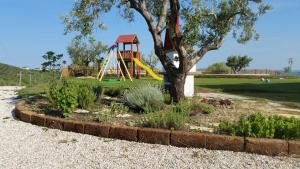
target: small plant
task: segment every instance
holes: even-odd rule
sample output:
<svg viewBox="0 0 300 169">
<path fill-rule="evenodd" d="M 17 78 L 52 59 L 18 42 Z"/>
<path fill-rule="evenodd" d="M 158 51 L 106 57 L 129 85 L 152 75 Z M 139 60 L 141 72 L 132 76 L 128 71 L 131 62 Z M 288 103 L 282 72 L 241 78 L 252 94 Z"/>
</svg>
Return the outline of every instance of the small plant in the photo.
<svg viewBox="0 0 300 169">
<path fill-rule="evenodd" d="M 168 109 L 162 112 L 152 112 L 145 115 L 145 117 L 142 122 L 144 127 L 162 128 L 176 130 L 184 128 L 184 126 L 186 122 L 188 119 L 189 113 L 183 108 L 185 107 L 181 105 L 170 109 Z"/>
<path fill-rule="evenodd" d="M 247 118 L 241 118 L 238 123 L 234 123 L 224 122 L 220 123 L 219 127 L 218 127 L 220 132 L 223 132 L 228 133 L 232 135 L 244 136 L 253 137 L 274 138 L 285 139 L 300 139 L 300 120 L 293 118 L 289 118 L 278 116 L 270 116 L 268 117 L 264 116 L 260 113 L 256 113 L 251 115 Z"/>
<path fill-rule="evenodd" d="M 128 110 L 128 107 L 121 103 L 113 102 L 111 102 L 110 108 L 110 112 L 113 114 L 119 113 L 119 114 L 121 113 L 128 112 L 129 108 Z"/>
<path fill-rule="evenodd" d="M 78 92 L 78 105 L 80 108 L 84 108 L 85 109 L 93 105 L 96 99 L 96 95 L 92 87 L 91 86 L 82 84 L 83 85 L 79 85 Z"/>
<path fill-rule="evenodd" d="M 60 84 L 56 82 L 52 83 L 50 87 L 49 94 L 50 99 L 58 109 L 62 111 L 64 116 L 65 117 L 69 116 L 74 110 L 78 105 L 77 100 L 76 86 L 75 86 L 71 83 L 65 80 L 63 80 L 61 84 Z"/>
<path fill-rule="evenodd" d="M 129 90 L 125 91 L 124 96 L 125 99 L 129 105 L 135 108 L 142 109 L 143 111 L 150 112 L 159 110 L 162 106 L 163 104 L 164 98 L 163 94 L 161 90 L 158 86 L 147 84 L 142 84 L 144 85 L 140 85 L 130 88 Z"/>
<path fill-rule="evenodd" d="M 214 110 L 214 107 L 211 105 L 204 103 L 199 102 L 198 100 L 196 101 L 192 100 L 190 103 L 190 109 L 191 115 L 195 115 L 199 113 L 207 114 L 211 114 Z"/>
</svg>

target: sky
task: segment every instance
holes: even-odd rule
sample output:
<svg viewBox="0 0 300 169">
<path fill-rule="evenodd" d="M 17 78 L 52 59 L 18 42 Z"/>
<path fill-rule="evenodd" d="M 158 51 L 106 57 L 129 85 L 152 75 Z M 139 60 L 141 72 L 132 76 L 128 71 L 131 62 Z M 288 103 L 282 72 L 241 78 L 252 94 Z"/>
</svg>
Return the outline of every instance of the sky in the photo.
<svg viewBox="0 0 300 169">
<path fill-rule="evenodd" d="M 64 54 L 64 59 L 71 63 L 66 49 L 72 40 L 75 34 L 64 35 L 64 25 L 60 17 L 67 15 L 72 8 L 75 0 L 0 0 L 0 63 L 4 63 L 22 67 L 24 66 L 34 68 L 39 67 L 43 61 L 42 55 L 50 50 L 55 52 Z M 260 33 L 260 37 L 259 41 L 251 41 L 243 45 L 239 44 L 229 35 L 225 40 L 224 44 L 219 50 L 210 52 L 197 64 L 197 68 L 205 68 L 209 65 L 216 62 L 225 62 L 227 57 L 231 55 L 247 55 L 253 58 L 249 68 L 254 69 L 264 69 L 281 70 L 288 65 L 288 58 L 294 58 L 293 70 L 300 70 L 300 0 L 267 0 L 267 2 L 273 6 L 273 10 L 269 12 L 258 20 L 256 26 L 256 30 Z M 153 49 L 153 44 L 152 39 L 143 19 L 137 15 L 135 22 L 129 23 L 121 18 L 117 10 L 103 16 L 103 20 L 109 28 L 105 31 L 96 31 L 96 39 L 103 42 L 108 45 L 113 44 L 117 37 L 122 34 L 130 34 L 134 33 L 138 35 L 141 45 L 141 51 L 147 56 Z"/>
</svg>

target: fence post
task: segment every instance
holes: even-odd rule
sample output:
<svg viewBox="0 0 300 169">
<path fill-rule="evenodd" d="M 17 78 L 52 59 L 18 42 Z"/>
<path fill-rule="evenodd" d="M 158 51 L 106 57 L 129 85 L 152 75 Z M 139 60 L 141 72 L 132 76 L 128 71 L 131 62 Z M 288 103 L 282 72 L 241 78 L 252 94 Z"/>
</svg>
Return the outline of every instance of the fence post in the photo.
<svg viewBox="0 0 300 169">
<path fill-rule="evenodd" d="M 30 72 L 29 76 L 30 80 L 29 78 L 30 83 L 29 83 L 31 87 L 32 83 L 32 76 Z"/>
<path fill-rule="evenodd" d="M 20 70 L 19 77 L 19 86 L 23 85 L 22 84 L 22 72 Z"/>
</svg>

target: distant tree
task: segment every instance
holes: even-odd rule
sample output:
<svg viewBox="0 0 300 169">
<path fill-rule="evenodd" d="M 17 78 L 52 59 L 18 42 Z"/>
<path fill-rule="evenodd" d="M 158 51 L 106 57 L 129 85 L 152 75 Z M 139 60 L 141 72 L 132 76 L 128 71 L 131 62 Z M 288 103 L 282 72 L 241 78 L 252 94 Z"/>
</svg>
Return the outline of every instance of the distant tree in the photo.
<svg viewBox="0 0 300 169">
<path fill-rule="evenodd" d="M 284 73 L 288 73 L 292 72 L 292 67 L 294 63 L 294 62 L 293 58 L 289 58 L 288 62 L 288 66 L 284 68 Z"/>
<path fill-rule="evenodd" d="M 148 66 L 153 70 L 154 70 L 157 65 L 159 61 L 159 58 L 156 56 L 154 51 L 150 51 L 152 52 L 147 56 L 149 57 L 142 56 L 142 58 L 141 58 L 143 63 L 144 63 Z"/>
<path fill-rule="evenodd" d="M 51 71 L 56 70 L 61 66 L 60 60 L 62 59 L 63 55 L 64 54 L 57 54 L 57 55 L 52 51 L 47 51 L 49 52 L 45 52 L 47 53 L 41 57 L 46 61 L 41 64 L 42 65 L 42 69 L 43 71 L 47 70 L 47 69 Z"/>
<path fill-rule="evenodd" d="M 100 54 L 106 51 L 107 47 L 108 46 L 104 45 L 100 42 L 96 42 L 94 38 L 89 38 L 87 43 L 81 38 L 77 38 L 79 37 L 75 38 L 74 39 L 71 44 L 67 49 L 72 61 L 72 64 L 75 64 L 80 66 L 89 67 L 91 63 L 92 64 L 97 64 L 100 59 L 101 61 Z"/>
<path fill-rule="evenodd" d="M 231 56 L 227 58 L 227 60 L 226 65 L 231 68 L 231 69 L 235 74 L 242 70 L 244 68 L 248 67 L 250 63 L 253 59 L 245 55 L 246 56 Z"/>
<path fill-rule="evenodd" d="M 230 68 L 223 62 L 218 62 L 220 63 L 215 63 L 211 65 L 207 68 L 207 71 L 214 74 L 227 74 L 230 70 Z"/>
</svg>

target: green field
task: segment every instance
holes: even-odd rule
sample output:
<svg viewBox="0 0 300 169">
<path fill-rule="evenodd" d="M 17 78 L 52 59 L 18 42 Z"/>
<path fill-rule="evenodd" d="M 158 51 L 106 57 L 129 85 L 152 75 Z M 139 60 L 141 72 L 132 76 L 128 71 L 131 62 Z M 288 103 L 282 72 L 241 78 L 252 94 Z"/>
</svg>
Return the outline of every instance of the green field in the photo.
<svg viewBox="0 0 300 169">
<path fill-rule="evenodd" d="M 275 101 L 286 102 L 290 102 L 298 104 L 300 103 L 300 78 L 278 79 L 271 79 L 270 83 L 263 82 L 259 79 L 239 78 L 196 78 L 195 85 L 196 89 L 200 90 L 207 90 L 207 89 L 215 91 L 219 91 L 227 93 L 238 94 L 238 95 L 247 96 L 259 98 L 268 99 Z"/>
<path fill-rule="evenodd" d="M 35 85 L 43 83 L 47 83 L 53 80 L 54 79 L 58 79 L 59 77 L 59 73 L 46 72 L 30 70 L 24 70 L 17 67 L 12 66 L 5 64 L 0 63 L 0 86 L 15 86 L 19 85 L 20 79 L 20 71 L 22 75 L 21 81 L 22 79 L 21 84 L 22 86 Z"/>
</svg>

